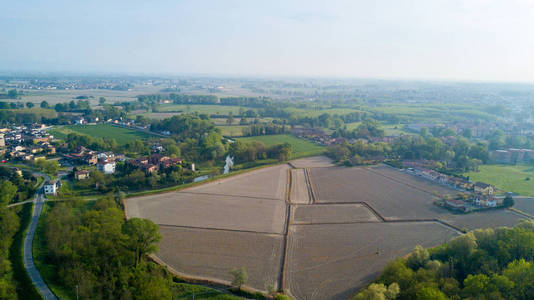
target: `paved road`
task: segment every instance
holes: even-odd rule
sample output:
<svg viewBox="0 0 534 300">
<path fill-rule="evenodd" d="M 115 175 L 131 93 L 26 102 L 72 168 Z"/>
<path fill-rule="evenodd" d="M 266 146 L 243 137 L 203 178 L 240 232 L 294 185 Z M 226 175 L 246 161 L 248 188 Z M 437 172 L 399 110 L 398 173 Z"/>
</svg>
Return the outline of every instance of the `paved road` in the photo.
<svg viewBox="0 0 534 300">
<path fill-rule="evenodd" d="M 53 299 L 57 299 L 50 289 L 44 281 L 34 263 L 33 256 L 33 243 L 35 232 L 44 203 L 45 199 L 42 193 L 42 183 L 35 195 L 34 201 L 34 205 L 31 223 L 24 240 L 23 256 L 24 260 L 24 265 L 34 285 L 38 290 L 42 297 L 46 300 Z"/>
</svg>

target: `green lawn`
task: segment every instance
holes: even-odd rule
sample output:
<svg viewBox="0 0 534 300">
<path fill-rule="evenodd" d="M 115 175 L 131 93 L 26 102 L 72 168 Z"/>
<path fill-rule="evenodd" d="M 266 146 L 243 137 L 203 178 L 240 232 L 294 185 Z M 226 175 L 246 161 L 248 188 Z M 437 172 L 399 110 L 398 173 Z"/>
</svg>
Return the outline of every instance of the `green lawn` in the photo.
<svg viewBox="0 0 534 300">
<path fill-rule="evenodd" d="M 234 295 L 226 294 L 220 291 L 211 288 L 195 285 L 184 283 L 174 283 L 173 288 L 173 299 L 178 300 L 202 299 L 219 300 L 238 300 L 243 298 Z"/>
<path fill-rule="evenodd" d="M 470 180 L 474 182 L 479 181 L 491 184 L 504 191 L 514 192 L 524 196 L 534 196 L 534 166 L 530 165 L 503 165 L 497 164 L 495 165 L 482 165 L 479 172 L 471 172 L 464 174 L 470 177 Z M 530 178 L 530 181 L 525 179 Z"/>
<path fill-rule="evenodd" d="M 178 111 L 186 113 L 193 112 L 197 112 L 201 114 L 218 115 L 228 115 L 231 111 L 233 115 L 238 115 L 241 107 L 237 106 L 215 105 L 196 105 L 172 104 L 170 105 L 162 105 L 158 107 L 158 112 L 167 112 Z M 243 107 L 246 111 L 252 108 Z"/>
<path fill-rule="evenodd" d="M 325 151 L 325 147 L 316 144 L 309 141 L 298 138 L 291 135 L 267 135 L 263 136 L 258 136 L 238 138 L 238 140 L 245 142 L 255 141 L 259 141 L 263 142 L 267 146 L 269 146 L 277 144 L 281 144 L 286 142 L 292 145 L 293 149 L 293 153 L 292 158 L 296 158 L 308 156 L 319 155 Z"/>
<path fill-rule="evenodd" d="M 245 125 L 236 125 L 234 126 L 215 126 L 221 130 L 221 134 L 224 136 L 228 136 L 233 137 L 242 136 L 242 132 L 243 128 L 249 127 Z"/>
<path fill-rule="evenodd" d="M 68 125 L 54 128 L 48 131 L 57 138 L 63 139 L 70 133 L 74 132 L 75 133 L 88 135 L 94 138 L 114 138 L 118 144 L 123 145 L 132 141 L 136 139 L 145 139 L 153 136 L 152 134 L 131 129 L 123 128 L 108 124 L 99 124 L 95 125 Z"/>
<path fill-rule="evenodd" d="M 350 108 L 319 108 L 315 109 L 311 108 L 298 108 L 290 107 L 285 109 L 288 112 L 297 114 L 298 116 L 315 117 L 316 117 L 324 113 L 327 113 L 331 115 L 345 115 L 353 112 L 357 112 L 361 110 Z"/>
</svg>

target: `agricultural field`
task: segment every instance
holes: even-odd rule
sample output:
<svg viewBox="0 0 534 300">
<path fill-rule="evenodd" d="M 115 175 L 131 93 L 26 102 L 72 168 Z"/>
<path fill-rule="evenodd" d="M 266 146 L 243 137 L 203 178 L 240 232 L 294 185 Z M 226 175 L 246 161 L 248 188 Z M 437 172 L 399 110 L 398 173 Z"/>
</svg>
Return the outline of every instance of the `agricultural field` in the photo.
<svg viewBox="0 0 534 300">
<path fill-rule="evenodd" d="M 385 176 L 379 171 L 385 167 L 372 168 L 358 167 L 353 168 L 335 167 L 333 168 L 323 168 L 311 169 L 311 179 L 320 203 L 356 203 L 365 202 L 375 209 L 385 218 L 389 220 L 408 219 L 428 219 L 435 218 L 447 212 L 432 203 L 437 199 L 432 195 L 432 191 L 436 191 L 440 194 L 455 194 L 456 192 L 428 181 L 428 187 L 420 188 L 423 183 L 419 183 L 414 176 L 412 183 L 405 184 L 411 175 L 396 171 L 398 177 L 403 178 L 403 182 L 390 175 Z"/>
<path fill-rule="evenodd" d="M 245 142 L 254 141 L 259 141 L 263 143 L 267 146 L 278 144 L 287 143 L 291 144 L 293 148 L 292 158 L 298 158 L 307 156 L 320 155 L 325 151 L 325 147 L 316 144 L 306 140 L 300 139 L 291 135 L 272 135 L 258 136 L 238 138 L 238 140 Z"/>
<path fill-rule="evenodd" d="M 534 196 L 534 165 L 525 165 L 523 164 L 513 165 L 493 164 L 491 165 L 481 165 L 479 168 L 479 172 L 473 172 L 465 173 L 464 176 L 469 176 L 470 180 L 474 182 L 479 181 L 491 184 L 506 192 L 513 192 L 525 196 Z"/>
<path fill-rule="evenodd" d="M 290 107 L 286 109 L 289 113 L 294 113 L 300 116 L 311 117 L 316 117 L 322 114 L 327 113 L 333 115 L 337 114 L 338 115 L 346 115 L 350 113 L 357 112 L 361 112 L 360 110 L 351 108 L 326 108 L 328 109 L 322 108 L 313 109 L 309 108 L 306 109 L 302 108 L 298 108 Z"/>
<path fill-rule="evenodd" d="M 243 107 L 237 106 L 215 105 L 197 105 L 193 104 L 189 105 L 183 104 L 166 104 L 158 106 L 158 112 L 182 112 L 187 113 L 198 112 L 199 114 L 218 115 L 227 115 L 231 112 L 235 116 L 239 114 L 239 109 Z M 244 108 L 245 110 L 249 110 L 251 108 Z"/>
<path fill-rule="evenodd" d="M 361 288 L 377 277 L 383 268 L 389 261 L 407 254 L 412 251 L 415 245 L 421 245 L 427 247 L 436 246 L 456 236 L 455 232 L 439 224 L 429 222 L 427 223 L 376 223 L 321 225 L 294 225 L 290 227 L 288 254 L 288 265 L 286 285 L 296 299 L 349 299 Z"/>
<path fill-rule="evenodd" d="M 333 166 L 326 157 L 310 157 L 291 161 L 287 164 L 269 167 L 197 185 L 180 191 L 126 199 L 125 206 L 127 216 L 148 218 L 159 224 L 163 239 L 156 257 L 170 267 L 172 271 L 183 276 L 226 284 L 231 281 L 230 269 L 245 267 L 249 277 L 248 288 L 266 291 L 269 285 L 285 289 L 295 300 L 314 299 L 347 299 L 377 277 L 388 262 L 409 253 L 417 244 L 426 247 L 436 246 L 460 234 L 462 230 L 490 227 L 513 226 L 524 217 L 515 211 L 499 209 L 469 214 L 455 214 L 433 204 L 434 194 L 455 193 L 456 191 L 387 166 L 342 168 Z M 534 210 L 534 202 L 518 202 L 518 207 L 529 206 Z"/>
<path fill-rule="evenodd" d="M 57 138 L 65 138 L 70 133 L 75 133 L 87 135 L 96 138 L 114 138 L 118 144 L 123 145 L 128 143 L 136 139 L 145 139 L 156 136 L 149 133 L 120 127 L 108 124 L 99 124 L 95 125 L 72 125 L 58 126 L 48 131 Z"/>
<path fill-rule="evenodd" d="M 139 217 L 148 218 L 159 224 L 163 239 L 157 256 L 175 270 L 191 276 L 226 282 L 231 279 L 229 271 L 234 268 L 245 267 L 249 276 L 249 286 L 264 291 L 269 283 L 278 286 L 279 280 L 283 235 L 286 219 L 286 198 L 288 165 L 281 165 L 257 170 L 253 172 L 203 184 L 177 192 L 127 199 L 126 204 L 127 217 Z"/>
<path fill-rule="evenodd" d="M 243 134 L 243 129 L 249 127 L 246 125 L 234 125 L 230 126 L 215 126 L 221 130 L 221 134 L 224 136 L 233 137 L 241 137 Z"/>
<path fill-rule="evenodd" d="M 399 124 L 382 124 L 379 126 L 383 129 L 386 136 L 399 136 L 402 134 L 411 134 L 403 129 L 403 125 Z M 345 124 L 347 127 L 347 129 L 352 130 L 357 128 L 361 123 L 362 122 L 352 122 L 354 123 L 349 123 Z"/>
</svg>

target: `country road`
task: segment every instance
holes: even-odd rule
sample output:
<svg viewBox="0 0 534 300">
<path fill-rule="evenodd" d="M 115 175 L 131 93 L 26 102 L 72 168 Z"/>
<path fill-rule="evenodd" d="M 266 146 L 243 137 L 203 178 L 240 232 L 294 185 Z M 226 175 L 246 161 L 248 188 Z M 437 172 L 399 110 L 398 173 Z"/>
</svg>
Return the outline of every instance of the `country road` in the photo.
<svg viewBox="0 0 534 300">
<path fill-rule="evenodd" d="M 45 176 L 45 180 L 40 185 L 34 197 L 34 205 L 32 219 L 24 240 L 23 257 L 24 261 L 24 265 L 31 279 L 33 284 L 41 295 L 45 300 L 52 299 L 57 299 L 56 297 L 44 281 L 34 263 L 33 256 L 33 242 L 35 233 L 44 203 L 45 199 L 42 189 L 43 183 L 51 178 L 45 174 L 40 174 Z"/>
</svg>

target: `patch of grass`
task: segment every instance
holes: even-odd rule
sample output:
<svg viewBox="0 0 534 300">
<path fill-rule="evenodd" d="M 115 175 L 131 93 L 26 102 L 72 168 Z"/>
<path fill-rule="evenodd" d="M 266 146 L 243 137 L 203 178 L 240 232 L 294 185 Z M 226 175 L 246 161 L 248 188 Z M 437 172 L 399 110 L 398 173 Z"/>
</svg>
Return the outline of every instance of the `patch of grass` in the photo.
<svg viewBox="0 0 534 300">
<path fill-rule="evenodd" d="M 249 127 L 246 125 L 237 125 L 233 126 L 215 126 L 221 130 L 221 134 L 224 136 L 235 137 L 240 137 L 244 134 L 242 132 L 244 128 Z"/>
<path fill-rule="evenodd" d="M 275 145 L 277 144 L 288 143 L 292 145 L 293 151 L 291 159 L 303 157 L 323 154 L 326 148 L 306 140 L 301 139 L 291 135 L 285 135 L 272 135 L 258 136 L 238 138 L 238 140 L 245 142 L 259 141 L 263 143 L 267 146 Z"/>
<path fill-rule="evenodd" d="M 45 228 L 49 211 L 56 203 L 50 202 L 46 202 L 43 206 L 43 208 L 34 238 L 33 249 L 34 262 L 41 276 L 55 295 L 60 299 L 76 299 L 75 292 L 68 290 L 58 282 L 57 274 L 58 274 L 57 266 L 46 261 L 48 254 L 48 250 L 46 245 Z"/>
<path fill-rule="evenodd" d="M 173 283 L 173 299 L 176 300 L 204 299 L 217 300 L 238 300 L 243 298 L 229 294 L 223 292 L 218 290 L 202 286 L 189 284 L 185 283 Z"/>
<path fill-rule="evenodd" d="M 350 108 L 330 108 L 318 107 L 317 109 L 311 108 L 298 108 L 291 107 L 284 109 L 290 113 L 294 113 L 300 116 L 311 117 L 316 117 L 324 113 L 327 113 L 331 115 L 347 115 L 347 114 L 360 111 L 361 110 Z"/>
<path fill-rule="evenodd" d="M 197 105 L 173 104 L 168 105 L 162 105 L 158 107 L 158 112 L 182 112 L 187 113 L 198 112 L 199 114 L 218 115 L 228 115 L 231 111 L 234 116 L 239 115 L 239 109 L 242 107 L 237 106 L 215 105 Z M 243 109 L 248 110 L 252 108 L 245 108 Z"/>
<path fill-rule="evenodd" d="M 137 139 L 146 139 L 155 136 L 148 133 L 131 129 L 124 128 L 108 124 L 99 124 L 95 125 L 69 125 L 57 127 L 48 131 L 57 138 L 61 139 L 65 139 L 69 133 L 76 133 L 90 136 L 94 138 L 114 138 L 118 144 L 123 145 Z"/>
<path fill-rule="evenodd" d="M 520 164 L 516 165 L 510 165 L 495 164 L 491 165 L 483 165 L 479 167 L 479 172 L 473 172 L 465 173 L 464 175 L 469 176 L 470 180 L 474 182 L 479 181 L 491 184 L 504 191 L 517 193 L 524 196 L 534 196 L 534 167 L 530 165 L 524 165 Z M 529 180 L 526 178 L 532 178 Z"/>
<path fill-rule="evenodd" d="M 33 285 L 29 276 L 24 266 L 23 253 L 24 237 L 31 219 L 32 215 L 33 203 L 28 203 L 23 205 L 21 209 L 17 213 L 20 219 L 20 225 L 19 229 L 15 235 L 14 240 L 9 250 L 9 259 L 11 262 L 13 273 L 13 277 L 16 282 L 17 288 L 17 294 L 19 299 L 42 299 Z"/>
</svg>

